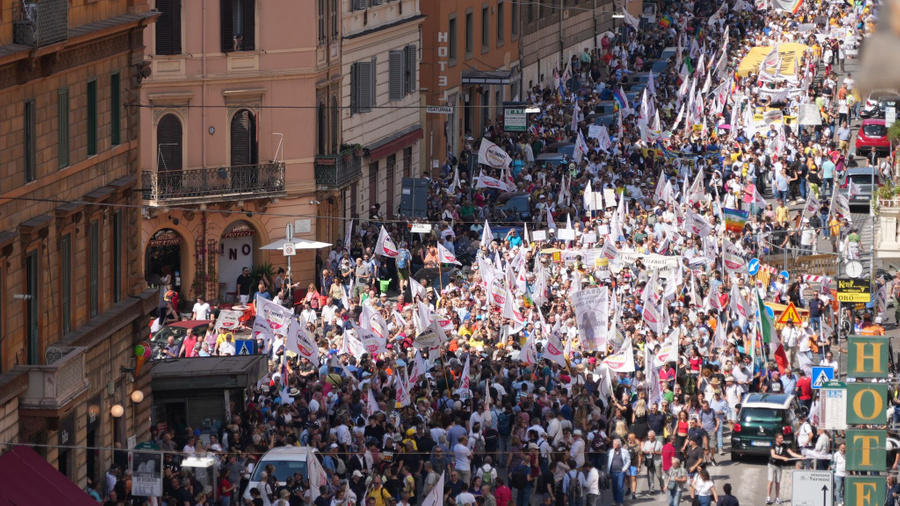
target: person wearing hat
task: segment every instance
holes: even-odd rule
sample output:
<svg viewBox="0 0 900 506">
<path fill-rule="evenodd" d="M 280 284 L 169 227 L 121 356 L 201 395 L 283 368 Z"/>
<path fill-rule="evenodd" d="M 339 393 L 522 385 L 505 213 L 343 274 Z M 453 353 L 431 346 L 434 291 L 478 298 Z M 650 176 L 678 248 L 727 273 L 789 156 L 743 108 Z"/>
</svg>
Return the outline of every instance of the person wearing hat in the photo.
<svg viewBox="0 0 900 506">
<path fill-rule="evenodd" d="M 575 461 L 577 468 L 581 468 L 585 462 L 586 443 L 584 439 L 582 429 L 575 429 L 572 433 L 574 440 L 569 451 L 569 459 Z"/>
</svg>

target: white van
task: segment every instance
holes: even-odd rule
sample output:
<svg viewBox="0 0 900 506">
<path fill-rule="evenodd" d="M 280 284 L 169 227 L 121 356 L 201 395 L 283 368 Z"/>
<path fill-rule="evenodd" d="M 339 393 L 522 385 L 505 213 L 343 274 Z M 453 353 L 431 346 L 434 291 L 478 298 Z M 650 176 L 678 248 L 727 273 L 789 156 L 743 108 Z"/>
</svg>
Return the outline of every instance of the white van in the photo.
<svg viewBox="0 0 900 506">
<path fill-rule="evenodd" d="M 278 485 L 284 485 L 288 477 L 293 477 L 296 472 L 310 479 L 311 502 L 319 496 L 319 486 L 324 485 L 328 479 L 326 473 L 316 456 L 317 450 L 310 447 L 286 446 L 275 448 L 264 454 L 252 471 L 248 485 L 242 498 L 246 500 L 251 500 L 250 490 L 255 487 L 261 492 L 264 505 L 271 506 L 271 503 L 266 496 L 263 489 L 260 485 L 260 475 L 270 464 L 275 467 L 275 477 Z"/>
</svg>

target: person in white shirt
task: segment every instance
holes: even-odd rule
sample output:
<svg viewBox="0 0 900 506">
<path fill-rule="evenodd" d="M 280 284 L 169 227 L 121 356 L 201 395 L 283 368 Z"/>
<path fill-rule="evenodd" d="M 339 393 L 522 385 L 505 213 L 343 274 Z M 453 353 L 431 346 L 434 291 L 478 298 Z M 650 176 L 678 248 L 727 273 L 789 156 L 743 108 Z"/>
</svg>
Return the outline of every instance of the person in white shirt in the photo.
<svg viewBox="0 0 900 506">
<path fill-rule="evenodd" d="M 182 451 L 184 453 L 189 455 L 193 455 L 196 451 L 195 446 L 195 436 L 190 436 L 187 442 Z"/>
<path fill-rule="evenodd" d="M 334 319 L 336 315 L 336 307 L 332 298 L 330 296 L 327 300 L 326 304 L 321 310 L 321 317 L 325 333 L 331 330 L 330 328 L 333 324 Z"/>
<path fill-rule="evenodd" d="M 589 461 L 584 464 L 582 472 L 584 479 L 583 487 L 586 499 L 586 506 L 598 506 L 600 500 L 599 477 L 599 472 Z"/>
<path fill-rule="evenodd" d="M 585 462 L 585 454 L 586 444 L 581 429 L 576 429 L 573 433 L 574 441 L 571 446 L 569 458 L 575 461 L 578 468 L 583 466 Z"/>
<path fill-rule="evenodd" d="M 471 464 L 472 454 L 467 445 L 469 437 L 464 435 L 459 437 L 459 439 L 457 444 L 453 447 L 453 451 L 455 459 L 454 468 L 459 474 L 460 480 L 467 484 L 470 484 L 471 478 Z"/>
<path fill-rule="evenodd" d="M 654 475 L 659 485 L 659 490 L 664 492 L 664 477 L 662 469 L 662 462 L 661 457 L 662 443 L 656 440 L 656 435 L 654 431 L 648 431 L 647 439 L 642 446 L 642 451 L 647 471 L 648 488 L 651 494 L 654 493 Z"/>
<path fill-rule="evenodd" d="M 793 320 L 789 319 L 781 332 L 781 337 L 789 368 L 797 368 L 797 358 L 798 346 L 800 338 L 800 329 L 795 326 Z"/>
<path fill-rule="evenodd" d="M 210 308 L 210 304 L 206 302 L 202 296 L 198 296 L 192 310 L 191 320 L 207 320 L 209 317 Z"/>
<path fill-rule="evenodd" d="M 835 484 L 834 489 L 835 495 L 835 499 L 834 503 L 843 506 L 844 488 L 844 481 L 846 474 L 846 445 L 841 443 L 838 450 L 834 453 L 832 458 L 834 466 L 834 474 Z"/>
</svg>

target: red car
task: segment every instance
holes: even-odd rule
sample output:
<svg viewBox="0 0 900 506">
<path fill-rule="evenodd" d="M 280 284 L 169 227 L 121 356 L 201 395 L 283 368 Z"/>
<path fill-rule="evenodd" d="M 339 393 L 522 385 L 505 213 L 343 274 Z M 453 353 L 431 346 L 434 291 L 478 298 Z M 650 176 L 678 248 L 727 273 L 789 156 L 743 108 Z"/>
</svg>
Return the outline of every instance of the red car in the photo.
<svg viewBox="0 0 900 506">
<path fill-rule="evenodd" d="M 870 151 L 873 146 L 877 152 L 882 152 L 886 153 L 890 151 L 890 143 L 887 134 L 887 129 L 884 119 L 865 119 L 858 132 L 856 142 L 856 154 L 859 156 L 866 156 Z"/>
</svg>

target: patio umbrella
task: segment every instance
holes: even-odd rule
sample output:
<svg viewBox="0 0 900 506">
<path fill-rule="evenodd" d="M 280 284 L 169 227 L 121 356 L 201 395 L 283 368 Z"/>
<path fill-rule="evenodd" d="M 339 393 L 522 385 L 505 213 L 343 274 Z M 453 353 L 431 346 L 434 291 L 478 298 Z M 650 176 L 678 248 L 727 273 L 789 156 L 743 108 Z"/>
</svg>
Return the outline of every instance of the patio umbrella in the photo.
<svg viewBox="0 0 900 506">
<path fill-rule="evenodd" d="M 293 243 L 296 250 L 301 250 L 318 249 L 332 246 L 332 244 L 323 242 L 300 239 L 294 239 Z M 285 239 L 281 239 L 275 241 L 260 248 L 262 250 L 283 250 L 284 245 L 289 242 Z"/>
</svg>

